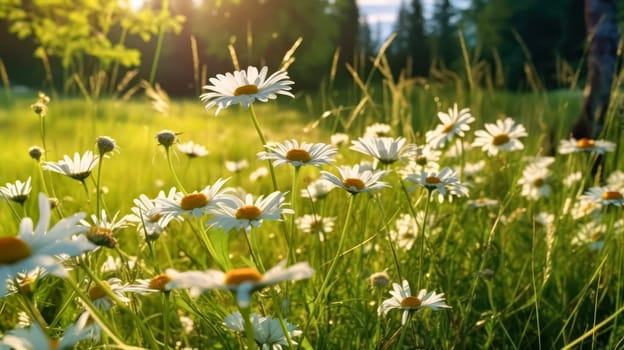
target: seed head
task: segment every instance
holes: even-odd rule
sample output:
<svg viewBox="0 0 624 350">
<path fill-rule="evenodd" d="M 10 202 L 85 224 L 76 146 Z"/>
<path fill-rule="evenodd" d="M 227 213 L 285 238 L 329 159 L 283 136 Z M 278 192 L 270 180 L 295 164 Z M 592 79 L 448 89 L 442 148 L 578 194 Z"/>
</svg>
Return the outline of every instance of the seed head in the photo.
<svg viewBox="0 0 624 350">
<path fill-rule="evenodd" d="M 177 133 L 174 132 L 170 130 L 163 130 L 158 133 L 156 137 L 158 141 L 158 143 L 166 148 L 168 148 L 176 142 L 177 137 Z"/>
<path fill-rule="evenodd" d="M 381 289 L 385 287 L 389 284 L 390 278 L 386 271 L 381 271 L 383 272 L 376 272 L 370 275 L 368 279 L 370 288 L 373 289 Z"/>
<path fill-rule="evenodd" d="M 96 144 L 100 155 L 104 155 L 106 153 L 111 152 L 116 149 L 116 144 L 115 140 L 107 136 L 101 136 L 96 139 Z"/>
<path fill-rule="evenodd" d="M 41 147 L 37 146 L 33 146 L 29 148 L 29 153 L 30 157 L 39 162 L 42 155 L 43 155 L 44 151 Z"/>
</svg>

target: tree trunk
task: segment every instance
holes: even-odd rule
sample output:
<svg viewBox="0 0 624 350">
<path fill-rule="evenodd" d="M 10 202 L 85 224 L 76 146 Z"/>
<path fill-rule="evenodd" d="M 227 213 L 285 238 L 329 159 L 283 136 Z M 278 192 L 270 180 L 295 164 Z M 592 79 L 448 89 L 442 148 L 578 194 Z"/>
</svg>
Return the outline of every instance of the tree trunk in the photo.
<svg viewBox="0 0 624 350">
<path fill-rule="evenodd" d="M 584 103 L 581 115 L 572 130 L 572 136 L 578 139 L 583 138 L 595 139 L 599 137 L 603 127 L 605 115 L 608 108 L 613 80 L 615 76 L 616 60 L 616 53 L 619 37 L 617 22 L 617 0 L 585 0 L 585 19 L 589 42 L 589 47 L 587 65 L 587 79 L 584 91 Z"/>
</svg>

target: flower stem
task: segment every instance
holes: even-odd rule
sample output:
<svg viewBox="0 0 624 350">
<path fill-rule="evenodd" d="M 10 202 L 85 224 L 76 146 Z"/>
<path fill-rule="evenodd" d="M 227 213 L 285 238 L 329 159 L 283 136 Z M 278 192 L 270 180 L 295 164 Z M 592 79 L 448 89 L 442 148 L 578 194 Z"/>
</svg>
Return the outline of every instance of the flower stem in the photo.
<svg viewBox="0 0 624 350">
<path fill-rule="evenodd" d="M 255 128 L 264 148 L 267 144 L 267 142 L 258 120 L 252 103 L 249 108 L 250 115 Z M 273 165 L 271 161 L 267 160 L 268 163 L 274 191 L 278 190 L 277 182 Z"/>
<path fill-rule="evenodd" d="M 250 233 L 244 233 L 245 237 L 252 259 L 254 262 L 260 273 L 264 273 L 265 272 L 265 268 L 263 264 L 261 259 L 257 256 L 255 247 L 255 244 L 251 243 L 253 238 L 250 239 L 250 237 L 253 233 L 253 231 L 248 232 Z"/>
<path fill-rule="evenodd" d="M 247 339 L 248 349 L 253 349 L 258 348 L 255 341 L 255 337 L 253 325 L 250 318 L 250 307 L 240 307 L 241 316 L 243 317 L 246 337 Z"/>
<path fill-rule="evenodd" d="M 289 265 L 296 262 L 296 258 L 294 252 L 294 236 L 296 228 L 295 224 L 297 211 L 295 205 L 297 202 L 297 184 L 300 167 L 294 167 L 294 171 L 291 188 L 291 207 L 294 212 L 291 219 L 291 223 L 290 228 L 288 242 L 288 253 L 287 260 Z"/>
<path fill-rule="evenodd" d="M 104 154 L 100 153 L 98 168 L 97 174 L 96 193 L 96 215 L 99 215 L 100 211 L 101 199 L 101 172 L 103 164 L 104 158 Z"/>
<path fill-rule="evenodd" d="M 170 155 L 170 149 L 169 147 L 165 147 L 166 153 L 167 162 L 171 173 L 177 186 L 179 187 L 182 192 L 187 193 L 177 175 L 173 166 Z"/>
<path fill-rule="evenodd" d="M 417 285 L 421 287 L 421 282 L 423 270 L 424 254 L 425 240 L 426 242 L 425 231 L 426 225 L 428 218 L 430 203 L 433 191 L 428 189 L 427 200 L 426 199 L 425 209 L 420 231 L 419 233 L 421 237 L 421 242 L 419 252 L 419 265 L 418 272 L 419 270 L 418 276 Z"/>
</svg>

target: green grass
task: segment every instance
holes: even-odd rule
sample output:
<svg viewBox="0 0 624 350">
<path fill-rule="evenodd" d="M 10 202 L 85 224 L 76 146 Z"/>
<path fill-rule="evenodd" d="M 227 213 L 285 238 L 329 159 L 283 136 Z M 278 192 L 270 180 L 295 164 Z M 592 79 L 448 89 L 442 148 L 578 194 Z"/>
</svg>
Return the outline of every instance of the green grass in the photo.
<svg viewBox="0 0 624 350">
<path fill-rule="evenodd" d="M 347 131 L 355 140 L 371 122 L 393 123 L 396 137 L 404 134 L 412 143 L 423 144 L 425 132 L 437 125 L 436 111 L 445 111 L 455 101 L 470 108 L 476 119 L 466 137 L 471 142 L 475 131 L 505 114 L 526 125 L 529 136 L 523 139 L 525 150 L 489 157 L 478 148 L 467 151 L 466 162 L 486 161 L 485 169 L 471 179 L 470 197 L 442 203 L 430 202 L 424 255 L 420 256 L 420 237 L 410 251 L 397 249 L 398 267 L 415 292 L 422 288 L 444 293 L 452 309 L 435 312 L 425 309 L 416 312 L 404 328 L 400 323 L 400 311 L 391 311 L 386 318 L 377 316 L 379 301 L 389 298 L 390 287 L 370 288 L 368 278 L 372 273 L 386 270 L 392 282 L 401 283 L 388 236 L 399 214 L 425 210 L 426 192 L 419 188 L 406 197 L 395 172 L 385 177 L 391 188 L 355 196 L 351 216 L 346 218 L 350 195 L 338 188 L 314 205 L 298 196 L 292 204 L 298 216 L 316 211 L 336 218 L 336 226 L 323 243 L 317 236 L 295 231 L 292 246 L 287 244 L 291 217 L 286 215 L 285 226 L 268 220 L 252 232 L 259 248 L 256 252 L 268 268 L 287 257 L 289 249 L 296 252 L 296 261 L 307 261 L 316 271 L 315 277 L 254 293 L 251 311 L 275 317 L 280 313 L 305 333 L 296 339 L 304 349 L 396 349 L 401 338 L 405 348 L 448 349 L 558 349 L 582 337 L 578 348 L 615 349 L 624 337 L 622 312 L 624 289 L 619 275 L 624 267 L 621 228 L 613 229 L 613 222 L 622 217 L 622 207 L 603 208 L 600 219 L 610 227 L 603 235 L 604 248 L 591 250 L 591 243 L 571 244 L 581 225 L 592 218 L 574 219 L 563 211 L 567 198 L 577 199 L 578 187 L 565 187 L 561 181 L 575 169 L 583 172 L 589 187 L 592 179 L 582 154 L 555 155 L 557 143 L 566 136 L 581 107 L 581 97 L 579 93 L 559 92 L 536 94 L 490 93 L 478 90 L 461 94 L 441 86 L 411 86 L 400 93 L 404 101 L 393 119 L 391 99 L 382 87 L 370 85 L 372 100 L 355 116 L 353 124 L 345 130 L 345 121 L 361 97 L 360 90 L 346 91 L 343 97 L 283 99 L 255 106 L 261 125 L 269 140 L 280 142 L 288 139 L 329 143 L 329 136 L 335 131 Z M 180 132 L 179 139 L 204 144 L 211 153 L 205 158 L 188 160 L 183 154 L 173 153 L 172 162 L 187 191 L 198 190 L 222 177 L 231 177 L 228 186 L 239 187 L 255 195 L 272 193 L 271 181 L 251 182 L 247 175 L 267 162 L 256 160 L 256 153 L 263 150 L 247 112 L 235 105 L 216 117 L 196 100 L 173 101 L 168 117 L 155 113 L 145 101 L 101 101 L 94 105 L 72 99 L 51 101 L 46 122 L 47 161 L 61 160 L 63 155 L 93 149 L 96 137 L 107 135 L 115 139 L 120 149 L 102 163 L 102 185 L 109 189 L 102 197 L 108 214 L 129 214 L 133 199 L 144 193 L 151 198 L 175 185 L 163 151 L 154 137 L 162 129 Z M 103 322 L 122 343 L 145 348 L 184 346 L 196 348 L 238 349 L 247 341 L 222 325 L 224 316 L 237 310 L 236 300 L 229 292 L 209 291 L 194 300 L 182 289 L 167 296 L 127 294 L 131 302 L 102 313 Z M 219 268 L 192 230 L 201 223 L 195 218 L 172 223 L 165 234 L 148 246 L 133 226 L 115 231 L 120 247 L 92 252 L 84 265 L 99 279 L 118 277 L 128 284 L 172 267 L 181 271 Z M 26 203 L 26 214 L 37 219 L 35 194 L 43 190 L 37 163 L 28 157 L 28 147 L 41 144 L 39 118 L 28 108 L 35 98 L 21 98 L 1 109 L 0 184 L 33 177 L 33 192 Z M 0 299 L 0 334 L 13 328 L 26 299 L 33 299 L 54 335 L 75 319 L 83 307 L 65 280 L 47 276 L 35 284 L 34 295 L 13 295 Z M 551 197 L 532 202 L 521 196 L 518 182 L 526 163 L 522 156 L 551 155 L 557 157 L 548 180 L 554 189 Z M 95 193 L 86 196 L 79 182 L 47 171 L 44 177 L 59 198 L 65 215 L 80 211 L 95 214 Z M 222 239 L 220 245 L 232 266 L 253 265 L 243 233 L 209 232 L 211 239 Z M 0 203 L 0 229 L 2 236 L 17 233 L 18 221 L 7 203 Z M 104 273 L 99 269 L 107 256 L 138 257 L 137 267 L 121 266 L 118 271 Z M 289 165 L 275 168 L 280 190 L 290 191 L 293 171 Z M 326 290 L 320 290 L 343 231 L 347 236 Z M 350 165 L 370 158 L 342 147 L 336 165 Z M 238 174 L 227 173 L 223 162 L 247 158 L 251 167 Z M 466 201 L 480 197 L 498 199 L 499 207 L 471 209 Z M 70 275 L 86 291 L 89 279 L 84 268 L 75 266 Z M 542 211 L 555 215 L 551 228 L 538 226 L 532 217 Z M 296 187 L 303 188 L 307 179 L 318 178 L 319 169 L 303 168 Z M 608 154 L 606 175 L 621 167 L 622 157 Z M 186 334 L 176 316 L 183 315 L 196 321 L 193 330 Z M 108 334 L 99 343 L 104 348 L 124 347 Z M 459 158 L 442 157 L 441 166 L 459 166 Z M 95 189 L 95 175 L 86 180 L 90 190 Z M 332 110 L 330 117 L 319 119 L 325 110 Z M 303 130 L 317 120 L 317 127 Z"/>
</svg>

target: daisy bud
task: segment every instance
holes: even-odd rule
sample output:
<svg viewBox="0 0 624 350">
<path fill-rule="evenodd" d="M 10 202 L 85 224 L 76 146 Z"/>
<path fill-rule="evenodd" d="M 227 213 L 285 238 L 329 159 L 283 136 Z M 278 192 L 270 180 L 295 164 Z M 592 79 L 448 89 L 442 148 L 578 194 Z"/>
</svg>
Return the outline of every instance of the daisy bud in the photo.
<svg viewBox="0 0 624 350">
<path fill-rule="evenodd" d="M 385 287 L 389 284 L 390 278 L 387 272 L 383 271 L 381 272 L 376 272 L 370 275 L 368 279 L 370 288 L 373 289 L 381 289 Z"/>
<path fill-rule="evenodd" d="M 30 157 L 39 162 L 42 155 L 44 151 L 43 149 L 37 146 L 33 146 L 29 148 L 29 153 Z"/>
<path fill-rule="evenodd" d="M 50 209 L 53 210 L 60 206 L 60 201 L 56 198 L 54 197 L 50 197 L 49 200 Z"/>
<path fill-rule="evenodd" d="M 115 140 L 107 136 L 101 136 L 96 139 L 96 144 L 99 151 L 100 155 L 104 155 L 105 153 L 112 152 L 116 147 L 116 145 Z"/>
<path fill-rule="evenodd" d="M 30 106 L 30 107 L 35 113 L 41 117 L 45 117 L 48 109 L 46 105 L 40 101 L 38 101 Z"/>
<path fill-rule="evenodd" d="M 168 130 L 163 130 L 158 133 L 156 137 L 158 141 L 158 143 L 166 148 L 168 148 L 175 143 L 176 139 L 176 135 L 177 134 L 172 131 Z"/>
</svg>

